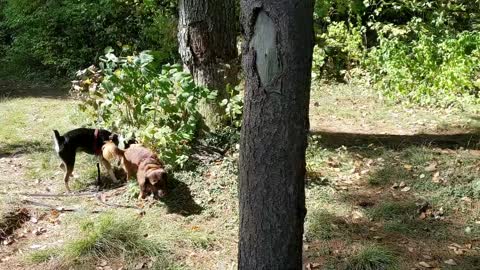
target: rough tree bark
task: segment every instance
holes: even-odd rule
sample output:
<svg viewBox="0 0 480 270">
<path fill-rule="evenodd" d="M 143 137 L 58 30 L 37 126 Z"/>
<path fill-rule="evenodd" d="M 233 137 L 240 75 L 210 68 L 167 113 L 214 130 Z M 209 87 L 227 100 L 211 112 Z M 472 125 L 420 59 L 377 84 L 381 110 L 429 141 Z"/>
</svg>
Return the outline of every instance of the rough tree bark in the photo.
<svg viewBox="0 0 480 270">
<path fill-rule="evenodd" d="M 217 101 L 219 101 L 226 97 L 226 93 L 225 88 L 227 84 L 235 85 L 238 70 L 237 59 L 238 56 L 236 44 L 237 26 L 237 21 L 235 9 L 235 0 L 179 0 L 179 27 L 178 31 L 179 51 L 183 62 L 185 66 L 191 73 L 197 85 L 204 86 L 218 91 Z M 223 112 L 218 104 L 220 102 L 209 102 L 200 105 L 200 111 L 204 118 L 208 127 L 216 127 L 220 122 L 220 117 Z"/>
<path fill-rule="evenodd" d="M 239 269 L 269 269 L 302 269 L 302 241 L 304 217 L 306 213 L 304 185 L 305 169 L 305 151 L 307 146 L 308 118 L 308 106 L 310 93 L 311 68 L 313 45 L 313 0 L 241 0 L 241 19 L 244 33 L 243 54 L 243 67 L 246 78 L 245 101 L 241 139 L 239 192 L 240 210 Z"/>
</svg>

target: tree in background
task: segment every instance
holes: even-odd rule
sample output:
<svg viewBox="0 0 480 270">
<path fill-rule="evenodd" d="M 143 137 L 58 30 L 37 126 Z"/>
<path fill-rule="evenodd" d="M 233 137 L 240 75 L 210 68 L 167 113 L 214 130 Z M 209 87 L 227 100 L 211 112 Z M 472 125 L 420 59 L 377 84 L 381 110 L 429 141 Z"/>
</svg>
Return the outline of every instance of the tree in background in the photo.
<svg viewBox="0 0 480 270">
<path fill-rule="evenodd" d="M 241 7 L 244 33 L 243 56 L 243 66 L 246 78 L 245 101 L 241 139 L 239 196 L 240 206 L 239 269 L 302 269 L 302 241 L 304 217 L 306 213 L 304 188 L 305 166 L 305 151 L 307 146 L 308 118 L 308 108 L 310 92 L 312 53 L 314 43 L 313 30 L 313 0 L 296 1 L 252 0 L 242 0 Z"/>
<path fill-rule="evenodd" d="M 238 55 L 236 46 L 237 24 L 234 0 L 180 0 L 178 8 L 179 10 L 179 24 L 178 31 L 179 52 L 184 64 L 192 74 L 197 85 L 204 86 L 218 91 L 218 96 L 216 101 L 202 104 L 200 110 L 208 127 L 215 127 L 220 123 L 222 111 L 219 105 L 219 101 L 226 97 L 226 88 L 227 84 L 234 85 L 237 73 L 236 64 Z"/>
</svg>

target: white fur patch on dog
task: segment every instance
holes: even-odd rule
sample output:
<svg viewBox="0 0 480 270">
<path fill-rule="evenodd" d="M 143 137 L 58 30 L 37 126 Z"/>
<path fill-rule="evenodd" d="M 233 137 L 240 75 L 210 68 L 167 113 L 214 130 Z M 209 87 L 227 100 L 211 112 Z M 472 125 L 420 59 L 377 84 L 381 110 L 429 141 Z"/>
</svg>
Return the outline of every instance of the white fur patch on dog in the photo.
<svg viewBox="0 0 480 270">
<path fill-rule="evenodd" d="M 54 147 L 56 152 L 59 153 L 60 149 L 59 144 L 55 135 L 54 133 L 53 137 L 54 143 Z"/>
</svg>

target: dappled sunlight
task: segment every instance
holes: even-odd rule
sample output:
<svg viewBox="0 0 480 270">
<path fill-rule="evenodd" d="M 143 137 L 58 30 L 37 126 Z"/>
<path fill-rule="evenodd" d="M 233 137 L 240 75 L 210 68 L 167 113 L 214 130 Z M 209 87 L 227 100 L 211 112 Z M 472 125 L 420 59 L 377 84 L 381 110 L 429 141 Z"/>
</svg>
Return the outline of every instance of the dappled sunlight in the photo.
<svg viewBox="0 0 480 270">
<path fill-rule="evenodd" d="M 472 247 L 480 233 L 480 216 L 476 204 L 478 196 L 477 177 L 480 167 L 477 156 L 468 150 L 446 150 L 424 146 L 389 147 L 375 144 L 362 146 L 336 148 L 319 135 L 311 144 L 307 156 L 307 167 L 310 171 L 307 175 L 321 174 L 322 185 L 308 186 L 307 193 L 308 212 L 305 226 L 307 237 L 305 255 L 305 262 L 326 268 L 334 266 L 348 268 L 348 264 L 357 254 L 358 245 L 370 243 L 384 247 L 391 251 L 397 262 L 406 267 L 414 267 L 422 262 L 435 267 L 442 267 L 447 260 L 453 260 L 462 269 L 473 269 L 480 261 L 479 253 Z"/>
</svg>

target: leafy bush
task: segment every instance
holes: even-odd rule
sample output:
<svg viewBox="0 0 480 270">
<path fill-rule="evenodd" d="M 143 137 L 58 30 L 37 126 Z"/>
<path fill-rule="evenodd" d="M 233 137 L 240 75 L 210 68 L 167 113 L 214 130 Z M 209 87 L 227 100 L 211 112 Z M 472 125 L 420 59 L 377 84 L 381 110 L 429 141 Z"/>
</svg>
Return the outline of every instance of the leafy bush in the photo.
<svg viewBox="0 0 480 270">
<path fill-rule="evenodd" d="M 223 99 L 220 105 L 225 107 L 226 116 L 228 124 L 233 127 L 237 128 L 241 128 L 241 121 L 243 109 L 243 93 L 240 86 L 232 87 L 228 85 L 226 90 L 227 94 L 227 98 Z"/>
<path fill-rule="evenodd" d="M 345 79 L 346 73 L 350 70 L 359 65 L 364 56 L 365 49 L 362 40 L 362 34 L 365 29 L 361 26 L 353 26 L 342 21 L 340 22 L 332 22 L 327 28 L 326 32 L 318 35 L 319 44 L 314 48 L 313 65 L 315 78 L 319 77 L 315 72 L 320 71 L 324 78 L 331 79 L 341 80 Z"/>
<path fill-rule="evenodd" d="M 197 110 L 197 104 L 202 99 L 214 99 L 217 93 L 204 88 L 195 86 L 192 77 L 178 65 L 164 65 L 159 67 L 147 50 L 139 54 L 123 57 L 117 57 L 112 50 L 108 49 L 105 56 L 101 57 L 100 70 L 93 66 L 78 73 L 79 80 L 73 82 L 72 92 L 82 100 L 81 109 L 87 112 L 102 125 L 122 132 L 127 138 L 135 137 L 143 143 L 156 149 L 167 164 L 178 165 L 182 166 L 188 158 L 189 145 L 194 138 L 201 118 Z"/>
<path fill-rule="evenodd" d="M 314 78 L 318 78 L 321 72 L 323 79 L 347 81 L 358 74 L 365 75 L 362 71 L 358 72 L 359 67 L 369 72 L 367 79 L 371 77 L 377 89 L 387 97 L 395 101 L 406 101 L 424 105 L 448 106 L 453 105 L 461 105 L 467 102 L 478 102 L 478 93 L 480 89 L 479 53 L 480 17 L 480 0 L 459 0 L 445 1 L 423 0 L 396 0 L 392 1 L 370 0 L 324 1 L 316 1 L 314 13 L 316 22 L 317 38 L 317 46 L 314 51 L 314 61 L 313 68 Z"/>
<path fill-rule="evenodd" d="M 418 38 L 411 40 L 405 40 L 404 35 L 395 36 L 389 35 L 380 38 L 380 45 L 370 52 L 367 66 L 377 86 L 386 96 L 396 100 L 405 99 L 423 105 L 437 105 L 448 106 L 463 101 L 468 101 L 478 102 L 477 96 L 480 89 L 480 32 L 463 32 L 456 35 L 444 36 L 437 36 L 417 30 Z M 410 33 L 405 31 L 405 35 Z"/>
<path fill-rule="evenodd" d="M 28 73 L 37 73 L 41 70 L 47 70 L 50 74 L 63 75 L 72 72 L 98 59 L 97 58 L 106 46 L 122 47 L 126 44 L 137 50 L 143 50 L 147 48 L 155 48 L 157 58 L 164 63 L 177 58 L 175 17 L 172 15 L 176 14 L 174 1 L 168 0 L 155 1 L 151 0 L 145 1 L 103 0 L 99 1 L 87 0 L 80 0 L 76 1 L 62 0 L 57 1 L 45 0 L 32 1 L 26 0 L 7 0 L 0 5 L 3 19 L 0 23 L 0 41 L 4 50 L 3 60 L 16 71 L 21 70 Z"/>
</svg>

